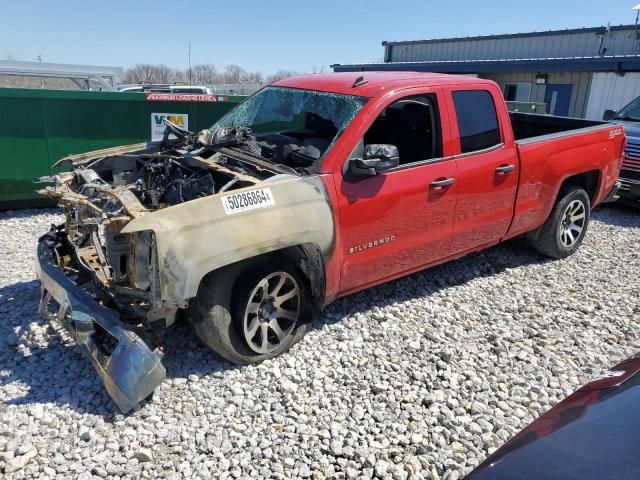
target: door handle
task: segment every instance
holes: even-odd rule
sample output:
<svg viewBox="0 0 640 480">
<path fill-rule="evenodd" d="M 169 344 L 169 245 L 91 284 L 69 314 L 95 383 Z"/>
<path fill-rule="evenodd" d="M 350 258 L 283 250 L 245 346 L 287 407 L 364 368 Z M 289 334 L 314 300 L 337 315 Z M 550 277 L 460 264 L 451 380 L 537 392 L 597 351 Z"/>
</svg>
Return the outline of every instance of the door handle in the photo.
<svg viewBox="0 0 640 480">
<path fill-rule="evenodd" d="M 442 190 L 449 187 L 455 183 L 455 179 L 453 178 L 446 178 L 438 180 L 437 180 L 430 183 L 430 188 L 434 190 Z"/>
<path fill-rule="evenodd" d="M 514 171 L 516 167 L 512 164 L 508 164 L 510 165 L 504 165 L 497 167 L 495 171 L 497 175 L 505 175 L 510 173 Z"/>
</svg>

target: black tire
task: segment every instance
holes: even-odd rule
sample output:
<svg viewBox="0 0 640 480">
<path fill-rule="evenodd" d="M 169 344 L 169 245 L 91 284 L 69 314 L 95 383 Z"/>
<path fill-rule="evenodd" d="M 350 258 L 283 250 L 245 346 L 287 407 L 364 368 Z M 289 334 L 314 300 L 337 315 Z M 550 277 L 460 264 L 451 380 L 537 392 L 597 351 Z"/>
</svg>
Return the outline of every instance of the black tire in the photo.
<svg viewBox="0 0 640 480">
<path fill-rule="evenodd" d="M 309 329 L 313 314 L 312 301 L 306 279 L 295 266 L 287 264 L 277 264 L 270 267 L 259 266 L 245 270 L 234 267 L 227 268 L 210 274 L 203 280 L 196 297 L 191 303 L 189 313 L 191 322 L 196 334 L 203 343 L 230 362 L 243 365 L 257 363 L 274 357 L 286 351 L 304 336 Z M 287 336 L 278 341 L 276 348 L 270 348 L 276 332 L 268 327 L 269 346 L 267 351 L 256 351 L 255 341 L 251 342 L 247 337 L 245 327 L 245 312 L 250 300 L 249 296 L 260 281 L 278 272 L 286 274 L 296 285 L 299 290 L 299 308 L 297 317 L 291 329 L 281 317 L 275 320 Z M 262 333 L 262 323 L 272 322 L 261 321 L 259 329 Z"/>
<path fill-rule="evenodd" d="M 565 185 L 561 190 L 555 205 L 549 217 L 543 226 L 529 236 L 530 241 L 535 250 L 544 255 L 553 258 L 560 259 L 568 257 L 576 251 L 582 242 L 586 233 L 590 219 L 591 204 L 588 194 L 582 187 L 574 185 Z M 570 214 L 575 212 L 575 216 Z M 578 219 L 574 223 L 573 219 Z"/>
</svg>

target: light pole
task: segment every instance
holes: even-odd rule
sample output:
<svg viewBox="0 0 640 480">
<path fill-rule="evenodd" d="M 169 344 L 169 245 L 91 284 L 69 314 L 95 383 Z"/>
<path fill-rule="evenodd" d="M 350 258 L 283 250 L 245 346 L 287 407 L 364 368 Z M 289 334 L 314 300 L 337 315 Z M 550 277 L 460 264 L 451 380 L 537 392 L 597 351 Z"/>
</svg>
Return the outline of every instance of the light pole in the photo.
<svg viewBox="0 0 640 480">
<path fill-rule="evenodd" d="M 639 25 L 640 15 L 640 4 L 639 4 L 632 8 L 633 11 L 636 11 L 635 29 L 636 33 L 636 40 L 639 40 L 640 38 L 638 29 Z M 636 50 L 637 48 L 637 43 L 636 45 Z"/>
<path fill-rule="evenodd" d="M 188 45 L 188 72 L 189 86 L 193 85 L 192 84 L 192 79 L 191 60 L 191 43 L 189 40 Z"/>
</svg>

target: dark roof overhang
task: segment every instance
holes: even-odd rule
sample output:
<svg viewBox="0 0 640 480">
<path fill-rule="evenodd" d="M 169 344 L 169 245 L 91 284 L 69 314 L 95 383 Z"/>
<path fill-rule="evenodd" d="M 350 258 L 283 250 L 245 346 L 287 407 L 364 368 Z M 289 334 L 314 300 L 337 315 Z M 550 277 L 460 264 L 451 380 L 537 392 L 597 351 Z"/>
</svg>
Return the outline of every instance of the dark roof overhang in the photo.
<svg viewBox="0 0 640 480">
<path fill-rule="evenodd" d="M 330 66 L 336 72 L 369 71 L 416 71 L 459 74 L 470 73 L 527 72 L 619 72 L 640 72 L 640 55 L 628 55 L 624 56 L 575 57 L 555 58 L 517 59 L 489 60 L 440 61 L 410 62 L 397 62 L 358 64 L 335 64 Z"/>
</svg>

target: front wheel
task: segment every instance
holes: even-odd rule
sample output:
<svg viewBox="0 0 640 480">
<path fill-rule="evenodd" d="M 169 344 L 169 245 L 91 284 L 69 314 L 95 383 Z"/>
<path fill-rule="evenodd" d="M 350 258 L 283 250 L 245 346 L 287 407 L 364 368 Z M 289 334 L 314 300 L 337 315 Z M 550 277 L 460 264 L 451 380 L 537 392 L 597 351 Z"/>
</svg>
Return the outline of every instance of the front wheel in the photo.
<svg viewBox="0 0 640 480">
<path fill-rule="evenodd" d="M 211 274 L 204 280 L 190 309 L 191 321 L 195 332 L 200 340 L 225 359 L 238 364 L 257 363 L 285 352 L 307 332 L 312 315 L 311 300 L 306 280 L 294 266 L 285 264 L 266 268 L 254 268 L 239 274 L 232 269 Z"/>
<path fill-rule="evenodd" d="M 283 269 L 272 272 L 255 272 L 243 281 L 234 301 L 237 319 L 241 322 L 243 340 L 252 351 L 259 355 L 269 354 L 282 349 L 288 342 L 301 316 L 302 286 L 296 277 Z"/>
<path fill-rule="evenodd" d="M 529 237 L 534 248 L 544 255 L 558 259 L 565 258 L 574 253 L 583 241 L 590 219 L 590 201 L 587 192 L 581 187 L 574 185 L 567 185 L 561 189 L 558 200 L 545 224 L 536 232 Z"/>
</svg>

